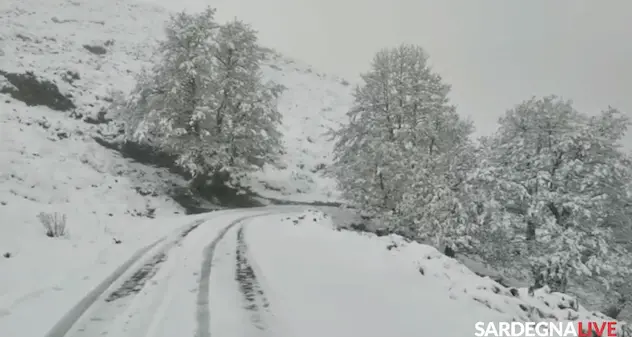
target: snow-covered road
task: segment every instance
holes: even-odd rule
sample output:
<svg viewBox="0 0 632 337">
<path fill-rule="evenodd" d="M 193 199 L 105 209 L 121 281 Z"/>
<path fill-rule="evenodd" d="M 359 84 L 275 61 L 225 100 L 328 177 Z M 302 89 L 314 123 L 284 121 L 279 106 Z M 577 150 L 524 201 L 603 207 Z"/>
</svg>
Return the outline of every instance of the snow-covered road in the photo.
<svg viewBox="0 0 632 337">
<path fill-rule="evenodd" d="M 82 301 L 51 329 L 46 337 L 88 337 L 104 335 L 122 337 L 220 336 L 224 337 L 241 336 L 256 337 L 325 336 L 339 337 L 360 336 L 408 336 L 416 332 L 444 333 L 454 312 L 466 312 L 468 306 L 445 297 L 445 289 L 437 289 L 432 280 L 426 284 L 412 266 L 394 258 L 383 247 L 349 246 L 353 241 L 332 240 L 332 229 L 321 225 L 318 213 L 297 213 L 262 210 L 242 212 L 218 213 L 214 216 L 189 223 L 172 236 L 143 249 Z M 460 317 L 459 329 L 451 328 L 451 336 L 470 336 L 475 319 L 462 325 L 464 318 Z M 312 222 L 311 226 L 298 225 L 299 221 Z M 470 303 L 471 310 L 475 310 L 475 303 Z"/>
<path fill-rule="evenodd" d="M 311 213 L 297 212 L 291 208 L 272 208 L 255 210 L 219 212 L 191 221 L 164 237 L 138 250 L 71 308 L 51 327 L 41 326 L 37 328 L 18 314 L 0 319 L 0 331 L 5 335 L 28 337 L 42 336 L 47 329 L 46 337 L 88 337 L 99 336 L 132 337 L 147 336 L 156 337 L 187 336 L 205 337 L 258 336 L 376 336 L 409 336 L 411 331 L 428 328 L 427 323 L 414 318 L 420 314 L 410 303 L 425 307 L 423 294 L 413 291 L 404 303 L 394 295 L 384 296 L 383 291 L 389 288 L 388 281 L 400 280 L 399 276 L 385 273 L 379 260 L 374 269 L 375 275 L 360 273 L 342 257 L 349 248 L 346 244 L 333 242 L 331 238 L 314 236 L 314 241 L 306 240 L 305 235 L 312 236 L 310 227 L 298 226 L 287 219 L 305 220 Z M 321 227 L 319 213 L 313 213 L 312 225 L 331 233 L 331 228 Z M 47 303 L 46 307 L 55 308 L 55 304 Z M 355 266 L 371 266 L 366 263 Z"/>
<path fill-rule="evenodd" d="M 224 289 L 214 290 L 223 284 L 213 281 L 215 268 L 222 272 L 228 266 L 235 270 L 235 259 L 232 263 L 223 263 L 224 259 L 216 259 L 215 254 L 218 244 L 229 233 L 248 219 L 269 213 L 252 211 L 239 213 L 223 212 L 209 218 L 195 221 L 187 225 L 172 237 L 164 238 L 142 249 L 99 285 L 61 319 L 49 332 L 46 337 L 89 337 L 103 335 L 122 337 L 134 337 L 143 336 L 164 337 L 180 335 L 206 337 L 225 334 L 215 334 L 212 322 L 218 321 L 213 318 L 214 298 L 216 294 L 224 294 Z M 235 233 L 230 239 L 224 240 L 232 247 L 233 256 L 236 245 Z M 227 280 L 236 284 L 236 279 L 232 277 Z M 222 252 L 230 246 L 223 245 Z M 220 278 L 231 276 L 219 274 Z M 214 267 L 215 263 L 222 267 Z M 223 302 L 221 296 L 218 301 Z"/>
<path fill-rule="evenodd" d="M 175 226 L 171 233 L 140 248 L 105 274 L 97 267 L 90 272 L 84 270 L 74 278 L 95 278 L 91 292 L 74 295 L 69 289 L 86 287 L 80 283 L 67 282 L 60 284 L 59 291 L 33 292 L 18 305 L 6 306 L 6 314 L 0 317 L 0 336 L 39 337 L 166 337 L 179 336 L 212 337 L 385 337 L 406 337 L 424 334 L 457 337 L 473 336 L 476 321 L 531 320 L 533 312 L 563 320 L 568 319 L 573 299 L 562 294 L 547 294 L 540 291 L 536 297 L 528 297 L 524 288 L 517 295 L 489 279 L 480 278 L 457 261 L 446 257 L 431 247 L 414 243 L 409 244 L 395 238 L 373 236 L 337 230 L 324 212 L 287 206 L 217 212 L 188 218 L 188 222 Z M 581 319 L 595 315 L 579 307 L 574 313 Z"/>
<path fill-rule="evenodd" d="M 273 226 L 265 226 L 275 221 L 274 216 L 262 217 L 255 223 L 246 225 L 249 254 L 256 263 L 252 263 L 256 274 L 271 300 L 271 311 L 277 315 L 275 336 L 327 337 L 349 337 L 353 336 L 374 337 L 406 337 L 422 335 L 459 337 L 472 336 L 474 323 L 481 320 L 500 320 L 500 315 L 492 311 L 482 311 L 477 303 L 451 299 L 447 293 L 448 284 L 432 277 L 424 277 L 413 264 L 388 250 L 379 242 L 351 232 L 339 232 L 323 226 L 317 214 L 306 213 L 296 218 L 290 217 Z"/>
</svg>

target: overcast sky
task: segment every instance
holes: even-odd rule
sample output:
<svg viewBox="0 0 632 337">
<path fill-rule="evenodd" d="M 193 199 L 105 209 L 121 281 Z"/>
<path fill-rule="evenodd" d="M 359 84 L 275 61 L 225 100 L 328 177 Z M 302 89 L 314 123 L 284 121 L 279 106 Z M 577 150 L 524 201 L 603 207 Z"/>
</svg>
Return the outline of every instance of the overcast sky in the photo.
<svg viewBox="0 0 632 337">
<path fill-rule="evenodd" d="M 594 113 L 610 105 L 632 113 L 632 1 L 554 0 L 340 0 L 146 0 L 160 3 L 172 9 L 198 10 L 209 4 L 218 9 L 218 19 L 223 20 L 237 17 L 252 24 L 260 33 L 261 42 L 293 58 L 309 63 L 319 70 L 351 78 L 366 70 L 374 53 L 381 48 L 395 46 L 403 42 L 418 44 L 428 51 L 434 68 L 453 86 L 452 99 L 462 115 L 469 116 L 475 121 L 479 134 L 486 134 L 494 129 L 498 117 L 508 108 L 533 95 L 555 94 L 574 100 L 577 110 Z"/>
</svg>

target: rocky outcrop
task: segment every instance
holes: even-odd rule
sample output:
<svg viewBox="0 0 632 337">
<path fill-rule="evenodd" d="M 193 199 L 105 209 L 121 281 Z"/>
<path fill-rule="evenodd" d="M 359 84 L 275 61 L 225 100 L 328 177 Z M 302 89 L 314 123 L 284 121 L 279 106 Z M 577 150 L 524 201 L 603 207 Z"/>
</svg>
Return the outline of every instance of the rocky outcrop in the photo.
<svg viewBox="0 0 632 337">
<path fill-rule="evenodd" d="M 62 94 L 56 84 L 50 81 L 37 77 L 33 72 L 19 73 L 11 73 L 0 70 L 0 93 L 8 94 L 15 99 L 23 102 L 29 106 L 45 106 L 57 111 L 68 111 L 76 108 L 70 96 Z"/>
</svg>

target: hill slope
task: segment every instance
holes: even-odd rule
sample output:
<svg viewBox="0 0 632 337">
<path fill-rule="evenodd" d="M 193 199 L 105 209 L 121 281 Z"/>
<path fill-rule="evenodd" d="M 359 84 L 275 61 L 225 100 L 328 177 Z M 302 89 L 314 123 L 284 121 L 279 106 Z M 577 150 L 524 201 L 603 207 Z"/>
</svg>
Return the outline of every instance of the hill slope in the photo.
<svg viewBox="0 0 632 337">
<path fill-rule="evenodd" d="M 16 278 L 4 277 L 0 280 L 0 296 L 13 291 L 23 278 L 19 275 L 28 274 L 33 282 L 46 282 L 65 271 L 57 270 L 64 261 L 74 261 L 73 268 L 91 264 L 102 249 L 110 249 L 114 238 L 126 242 L 153 237 L 169 229 L 141 219 L 167 217 L 185 211 L 167 195 L 176 187 L 187 184 L 181 178 L 163 170 L 139 164 L 97 144 L 92 136 L 111 132 L 109 125 L 100 119 L 117 92 L 125 93 L 133 88 L 135 74 L 152 60 L 154 42 L 163 35 L 163 25 L 170 15 L 167 11 L 151 4 L 120 0 L 7 0 L 0 2 L 0 188 L 0 253 L 10 256 L 3 265 L 2 275 L 16 274 Z M 336 197 L 332 179 L 321 176 L 322 168 L 330 164 L 331 144 L 322 133 L 336 126 L 349 101 L 349 88 L 340 79 L 314 73 L 306 66 L 274 56 L 264 68 L 264 76 L 288 87 L 279 104 L 286 121 L 283 127 L 287 149 L 284 168 L 267 167 L 246 182 L 264 196 L 298 200 L 330 200 Z M 49 239 L 37 216 L 40 212 L 66 214 L 71 246 Z M 75 259 L 79 251 L 83 258 Z"/>
<path fill-rule="evenodd" d="M 116 91 L 126 93 L 134 86 L 134 75 L 151 61 L 155 41 L 163 36 L 163 26 L 169 15 L 165 10 L 147 3 L 136 3 L 128 1 L 49 1 L 33 0 L 21 1 L 9 0 L 2 3 L 1 31 L 2 51 L 0 55 L 0 71 L 19 74 L 31 70 L 37 76 L 55 83 L 63 95 L 71 95 L 70 99 L 76 106 L 71 115 L 81 118 L 89 117 L 94 119 L 107 108 Z M 309 67 L 276 55 L 272 55 L 263 69 L 264 78 L 274 81 L 287 87 L 279 102 L 279 108 L 284 118 L 283 132 L 287 151 L 281 168 L 268 167 L 252 176 L 245 183 L 263 196 L 306 201 L 327 201 L 338 198 L 333 181 L 323 176 L 323 171 L 331 162 L 331 142 L 323 133 L 340 124 L 350 103 L 350 85 L 339 78 L 316 73 Z M 100 131 L 104 126 L 80 126 L 87 133 Z"/>
<path fill-rule="evenodd" d="M 325 171 L 332 162 L 333 142 L 325 133 L 338 127 L 345 119 L 345 115 L 352 102 L 351 90 L 353 85 L 340 78 L 316 72 L 310 67 L 289 59 L 274 55 L 263 68 L 265 78 L 285 86 L 286 90 L 280 98 L 279 109 L 284 118 L 282 130 L 285 138 L 286 152 L 282 158 L 285 164 L 284 168 L 279 169 L 268 166 L 261 172 L 255 174 L 247 184 L 263 195 L 275 198 L 302 201 L 338 201 L 339 196 L 334 180 L 325 175 Z"/>
</svg>

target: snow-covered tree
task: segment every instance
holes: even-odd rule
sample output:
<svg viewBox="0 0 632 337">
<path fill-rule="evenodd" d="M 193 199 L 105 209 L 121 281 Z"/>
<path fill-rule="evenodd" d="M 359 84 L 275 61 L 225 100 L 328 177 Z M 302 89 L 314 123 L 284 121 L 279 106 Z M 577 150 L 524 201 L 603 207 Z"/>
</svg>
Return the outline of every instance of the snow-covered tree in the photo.
<svg viewBox="0 0 632 337">
<path fill-rule="evenodd" d="M 237 20 L 220 26 L 214 20 L 215 9 L 208 8 L 205 12 L 197 14 L 182 13 L 172 16 L 166 27 L 166 39 L 159 44 L 159 58 L 152 68 L 140 74 L 137 86 L 128 102 L 128 136 L 135 141 L 146 141 L 157 146 L 162 150 L 179 156 L 178 164 L 194 176 L 205 176 L 221 170 L 236 174 L 255 169 L 256 165 L 275 161 L 281 148 L 280 134 L 277 129 L 281 122 L 281 116 L 277 110 L 276 99 L 283 88 L 263 81 L 259 65 L 265 58 L 264 50 L 258 45 L 256 31 Z"/>
<path fill-rule="evenodd" d="M 370 71 L 362 76 L 364 84 L 356 88 L 354 94 L 355 104 L 348 113 L 349 123 L 337 132 L 335 173 L 346 198 L 366 213 L 381 217 L 392 225 L 395 230 L 416 238 L 425 237 L 428 232 L 442 240 L 453 234 L 456 223 L 451 220 L 458 218 L 461 211 L 458 199 L 463 187 L 466 172 L 471 163 L 467 155 L 470 146 L 468 137 L 472 130 L 471 123 L 461 120 L 447 98 L 450 88 L 427 64 L 428 57 L 421 47 L 401 44 L 398 48 L 382 50 L 375 55 Z"/>
<path fill-rule="evenodd" d="M 569 274 L 622 276 L 628 272 L 627 252 L 615 243 L 613 230 L 630 229 L 629 211 L 630 199 L 628 188 L 632 175 L 629 158 L 621 149 L 619 143 L 631 122 L 626 116 L 611 108 L 594 117 L 577 112 L 570 102 L 551 96 L 525 101 L 509 111 L 500 120 L 500 129 L 488 143 L 488 156 L 481 171 L 492 184 L 493 198 L 502 203 L 505 231 L 510 232 L 530 259 L 536 283 L 549 285 L 563 291 Z M 505 245 L 514 249 L 516 245 Z"/>
<path fill-rule="evenodd" d="M 263 83 L 260 66 L 266 56 L 264 51 L 257 43 L 256 31 L 240 21 L 232 21 L 220 27 L 217 38 L 217 45 L 213 55 L 216 66 L 212 76 L 213 90 L 211 90 L 210 108 L 214 118 L 209 119 L 216 134 L 220 136 L 220 141 L 227 156 L 229 166 L 242 169 L 246 169 L 254 163 L 267 163 L 277 161 L 281 146 L 281 134 L 277 128 L 280 124 L 282 116 L 277 109 L 277 99 L 284 88 L 273 83 Z"/>
</svg>

